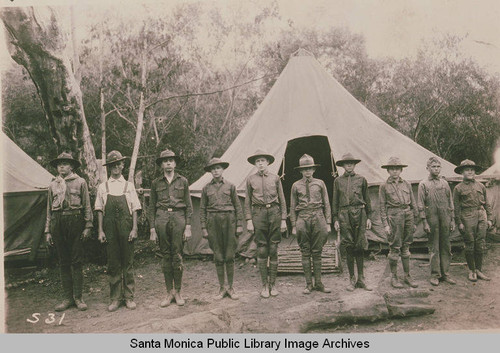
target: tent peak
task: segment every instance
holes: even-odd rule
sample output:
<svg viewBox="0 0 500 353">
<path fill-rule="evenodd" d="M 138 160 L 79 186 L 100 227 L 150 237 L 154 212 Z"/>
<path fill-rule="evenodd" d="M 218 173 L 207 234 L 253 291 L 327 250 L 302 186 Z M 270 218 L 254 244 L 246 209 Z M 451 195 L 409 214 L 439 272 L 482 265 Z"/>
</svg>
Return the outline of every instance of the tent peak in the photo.
<svg viewBox="0 0 500 353">
<path fill-rule="evenodd" d="M 303 48 L 299 48 L 299 49 L 291 54 L 290 57 L 303 56 L 309 56 L 316 57 L 312 53 Z"/>
</svg>

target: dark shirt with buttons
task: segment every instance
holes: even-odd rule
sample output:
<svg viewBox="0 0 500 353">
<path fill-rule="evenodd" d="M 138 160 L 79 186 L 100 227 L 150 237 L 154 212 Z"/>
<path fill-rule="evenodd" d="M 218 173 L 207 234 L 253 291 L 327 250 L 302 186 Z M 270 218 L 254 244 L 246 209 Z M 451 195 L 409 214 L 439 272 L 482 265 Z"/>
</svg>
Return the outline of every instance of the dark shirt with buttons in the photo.
<svg viewBox="0 0 500 353">
<path fill-rule="evenodd" d="M 389 177 L 386 182 L 380 185 L 379 191 L 380 213 L 382 222 L 384 227 L 388 226 L 387 208 L 400 208 L 409 207 L 413 212 L 416 220 L 418 216 L 418 207 L 414 196 L 412 190 L 411 184 L 400 177 L 396 178 Z"/>
<path fill-rule="evenodd" d="M 206 229 L 207 212 L 228 211 L 235 211 L 237 220 L 237 226 L 242 226 L 243 218 L 243 214 L 242 207 L 237 194 L 236 187 L 231 183 L 222 178 L 219 182 L 214 179 L 203 187 L 200 204 L 200 220 L 202 229 Z"/>
<path fill-rule="evenodd" d="M 345 172 L 344 174 L 336 178 L 334 182 L 333 193 L 332 210 L 334 221 L 338 221 L 339 212 L 342 207 L 355 206 L 364 206 L 368 218 L 370 218 L 372 213 L 371 203 L 368 191 L 368 184 L 366 179 L 362 176 L 353 172 Z"/>
<path fill-rule="evenodd" d="M 465 180 L 454 187 L 453 196 L 455 211 L 456 224 L 461 224 L 461 215 L 464 209 L 477 209 L 484 207 L 487 214 L 487 219 L 490 220 L 492 215 L 490 206 L 487 202 L 486 193 L 486 187 L 481 183 L 474 180 Z"/>
</svg>

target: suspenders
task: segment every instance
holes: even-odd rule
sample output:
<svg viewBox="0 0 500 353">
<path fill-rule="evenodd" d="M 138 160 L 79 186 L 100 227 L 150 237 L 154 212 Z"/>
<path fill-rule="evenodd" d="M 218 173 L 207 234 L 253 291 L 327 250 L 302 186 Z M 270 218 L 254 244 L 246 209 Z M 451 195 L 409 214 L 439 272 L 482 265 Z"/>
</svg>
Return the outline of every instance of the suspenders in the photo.
<svg viewBox="0 0 500 353">
<path fill-rule="evenodd" d="M 123 190 L 123 194 L 126 194 L 127 192 L 128 183 L 126 180 L 125 185 Z M 106 192 L 108 195 L 109 193 L 109 187 L 108 182 L 107 180 L 105 184 Z"/>
</svg>

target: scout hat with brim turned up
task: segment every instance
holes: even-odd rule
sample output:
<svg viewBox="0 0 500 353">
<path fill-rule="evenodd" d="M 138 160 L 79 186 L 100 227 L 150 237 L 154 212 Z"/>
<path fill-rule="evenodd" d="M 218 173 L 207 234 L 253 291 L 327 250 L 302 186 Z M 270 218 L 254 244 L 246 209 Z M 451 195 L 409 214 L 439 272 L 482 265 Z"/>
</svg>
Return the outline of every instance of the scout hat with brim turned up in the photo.
<svg viewBox="0 0 500 353">
<path fill-rule="evenodd" d="M 299 160 L 299 166 L 295 167 L 295 169 L 299 169 L 297 170 L 308 168 L 317 167 L 321 166 L 319 164 L 315 164 L 313 157 L 307 154 L 304 154 Z"/>
<path fill-rule="evenodd" d="M 72 165 L 74 169 L 78 168 L 81 164 L 78 160 L 74 159 L 71 153 L 67 152 L 62 152 L 64 153 L 59 154 L 57 158 L 53 159 L 49 164 L 55 168 L 57 168 L 58 162 L 68 162 Z"/>
<path fill-rule="evenodd" d="M 267 159 L 269 161 L 269 165 L 273 163 L 275 159 L 274 156 L 260 149 L 258 149 L 255 153 L 247 158 L 247 161 L 252 164 L 255 164 L 256 159 L 260 158 L 258 157 L 263 157 Z"/>
<path fill-rule="evenodd" d="M 119 151 L 113 150 L 107 154 L 106 163 L 102 165 L 105 166 L 111 165 L 124 160 L 129 159 L 129 157 L 123 156 L 122 155 Z"/>
<path fill-rule="evenodd" d="M 383 165 L 380 167 L 386 169 L 391 168 L 404 168 L 408 166 L 408 165 L 403 164 L 399 158 L 397 157 L 390 157 L 388 163 L 384 165 Z"/>
<path fill-rule="evenodd" d="M 478 173 L 485 169 L 484 168 L 478 165 L 476 165 L 474 161 L 466 159 L 461 162 L 459 166 L 457 166 L 454 170 L 455 173 L 460 174 L 462 173 L 465 168 L 470 168 L 474 169 Z"/>
<path fill-rule="evenodd" d="M 356 158 L 350 153 L 347 153 L 342 156 L 342 159 L 338 160 L 336 163 L 337 166 L 342 166 L 347 163 L 352 163 L 356 164 L 360 162 L 361 162 L 361 160 Z"/>
<path fill-rule="evenodd" d="M 157 165 L 161 165 L 162 161 L 167 159 L 172 158 L 178 163 L 180 159 L 173 151 L 167 149 L 161 152 L 159 157 L 156 160 Z"/>
<path fill-rule="evenodd" d="M 204 168 L 204 169 L 206 172 L 210 172 L 212 167 L 219 165 L 224 169 L 226 169 L 229 165 L 229 163 L 227 162 L 222 161 L 220 158 L 212 158 Z"/>
</svg>

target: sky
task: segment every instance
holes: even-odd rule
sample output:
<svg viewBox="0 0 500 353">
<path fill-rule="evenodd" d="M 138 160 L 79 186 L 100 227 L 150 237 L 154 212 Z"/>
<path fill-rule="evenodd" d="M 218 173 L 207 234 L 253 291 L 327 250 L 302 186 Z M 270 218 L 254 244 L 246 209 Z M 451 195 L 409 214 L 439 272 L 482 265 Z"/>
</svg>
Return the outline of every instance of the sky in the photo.
<svg viewBox="0 0 500 353">
<path fill-rule="evenodd" d="M 500 1 L 495 0 L 314 0 L 277 0 L 283 19 L 292 21 L 296 27 L 325 28 L 336 26 L 343 26 L 355 33 L 365 36 L 368 55 L 373 58 L 391 57 L 396 59 L 414 56 L 423 41 L 448 33 L 466 37 L 463 43 L 463 54 L 471 57 L 491 73 L 500 73 Z M 80 9 L 105 7 L 121 4 L 117 9 L 123 13 L 133 14 L 141 2 L 155 2 L 167 7 L 172 6 L 180 2 L 194 2 L 192 0 L 37 0 L 0 0 L 1 6 L 44 4 L 61 5 L 76 4 Z M 226 10 L 225 15 L 230 16 L 234 13 L 235 3 L 248 7 L 258 7 L 270 3 L 272 0 L 202 0 Z M 5 49 L 4 35 L 0 41 L 0 59 L 4 68 L 12 64 Z M 248 11 L 248 16 L 252 16 L 252 11 Z M 76 20 L 83 21 L 83 17 Z"/>
</svg>

